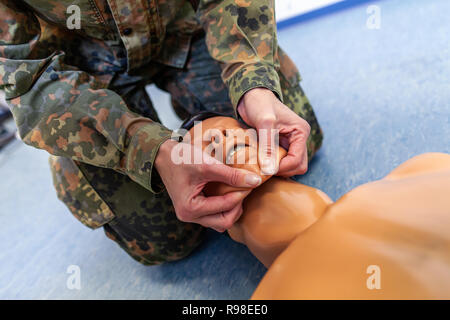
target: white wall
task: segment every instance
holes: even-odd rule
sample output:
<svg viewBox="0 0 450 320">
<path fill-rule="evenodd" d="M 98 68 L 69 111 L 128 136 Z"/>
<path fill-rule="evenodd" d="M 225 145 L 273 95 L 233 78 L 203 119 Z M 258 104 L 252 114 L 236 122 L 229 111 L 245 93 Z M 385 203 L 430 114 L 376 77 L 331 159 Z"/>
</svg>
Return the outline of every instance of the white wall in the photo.
<svg viewBox="0 0 450 320">
<path fill-rule="evenodd" d="M 285 20 L 285 19 L 312 11 L 319 8 L 339 2 L 344 0 L 275 0 L 275 6 L 277 21 Z"/>
</svg>

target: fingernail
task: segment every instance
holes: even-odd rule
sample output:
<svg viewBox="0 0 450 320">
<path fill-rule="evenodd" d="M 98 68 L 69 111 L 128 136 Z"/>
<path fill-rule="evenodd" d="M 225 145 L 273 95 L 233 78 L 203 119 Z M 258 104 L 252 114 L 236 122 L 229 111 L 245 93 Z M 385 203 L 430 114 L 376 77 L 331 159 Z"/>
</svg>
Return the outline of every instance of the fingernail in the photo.
<svg viewBox="0 0 450 320">
<path fill-rule="evenodd" d="M 262 164 L 261 168 L 264 174 L 268 175 L 272 175 L 276 173 L 276 170 L 274 162 L 269 158 L 265 158 L 262 162 Z"/>
<path fill-rule="evenodd" d="M 257 176 L 259 175 L 251 174 L 247 174 L 245 177 L 245 182 L 250 186 L 257 186 L 262 182 L 261 177 Z"/>
</svg>

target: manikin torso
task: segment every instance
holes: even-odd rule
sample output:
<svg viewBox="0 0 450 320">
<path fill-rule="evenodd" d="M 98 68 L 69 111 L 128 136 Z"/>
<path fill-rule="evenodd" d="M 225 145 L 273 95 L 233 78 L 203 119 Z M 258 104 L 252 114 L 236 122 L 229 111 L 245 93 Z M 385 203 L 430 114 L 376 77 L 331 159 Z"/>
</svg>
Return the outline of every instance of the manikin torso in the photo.
<svg viewBox="0 0 450 320">
<path fill-rule="evenodd" d="M 282 253 L 274 261 L 253 295 L 257 299 L 450 299 L 450 155 L 442 154 L 424 154 L 409 160 L 396 169 L 384 179 L 363 185 L 347 193 L 335 203 L 328 206 L 322 214 L 316 211 L 320 218 L 308 228 L 301 231 Z M 258 215 L 255 211 L 244 211 L 242 219 L 249 214 Z M 292 197 L 290 206 L 301 208 Z M 306 209 L 305 215 L 309 221 L 310 211 Z M 284 191 L 286 185 L 277 187 Z M 246 224 L 243 228 L 255 228 Z"/>
<path fill-rule="evenodd" d="M 418 156 L 405 162 L 383 179 L 357 187 L 333 203 L 328 196 L 321 191 L 283 178 L 273 177 L 251 192 L 244 201 L 242 216 L 228 232 L 233 239 L 246 245 L 255 256 L 269 269 L 253 295 L 254 299 L 426 299 L 444 298 L 450 299 L 450 155 L 433 153 Z M 231 118 L 216 117 L 202 121 L 205 129 L 219 125 L 232 128 L 241 125 Z M 232 190 L 228 186 L 216 185 L 208 189 L 209 194 L 222 194 Z M 260 174 L 258 165 L 234 165 Z"/>
</svg>

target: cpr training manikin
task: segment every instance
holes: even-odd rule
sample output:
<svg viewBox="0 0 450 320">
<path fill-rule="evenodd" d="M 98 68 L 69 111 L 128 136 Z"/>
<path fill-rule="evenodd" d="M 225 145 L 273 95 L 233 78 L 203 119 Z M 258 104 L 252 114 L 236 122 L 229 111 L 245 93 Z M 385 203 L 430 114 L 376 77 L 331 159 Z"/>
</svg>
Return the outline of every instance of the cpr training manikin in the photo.
<svg viewBox="0 0 450 320">
<path fill-rule="evenodd" d="M 334 202 L 322 191 L 285 178 L 263 175 L 257 161 L 257 145 L 243 124 L 230 117 L 215 116 L 204 120 L 190 129 L 187 142 L 198 143 L 206 150 L 212 143 L 204 138 L 210 129 L 216 133 L 210 136 L 216 140 L 219 133 L 223 142 L 222 161 L 233 167 L 246 169 L 260 175 L 264 184 L 249 192 L 243 203 L 243 214 L 228 232 L 232 239 L 244 244 L 269 269 L 253 294 L 252 299 L 450 299 L 450 154 L 428 153 L 417 156 L 403 163 L 382 179 L 362 185 L 352 190 Z M 209 195 L 220 195 L 237 189 L 224 184 L 208 184 L 204 191 Z M 280 160 L 287 152 L 280 146 L 277 156 Z M 235 131 L 233 138 L 227 137 L 227 130 Z M 193 134 L 200 124 L 202 135 Z M 246 161 L 230 161 L 238 157 Z"/>
</svg>

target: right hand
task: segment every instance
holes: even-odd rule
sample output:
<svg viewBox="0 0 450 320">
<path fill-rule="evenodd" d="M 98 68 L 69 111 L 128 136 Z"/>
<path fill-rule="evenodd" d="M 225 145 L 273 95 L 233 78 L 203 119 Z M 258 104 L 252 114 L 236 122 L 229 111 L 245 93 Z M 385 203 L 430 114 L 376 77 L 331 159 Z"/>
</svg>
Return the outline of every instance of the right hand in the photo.
<svg viewBox="0 0 450 320">
<path fill-rule="evenodd" d="M 161 177 L 164 184 L 173 203 L 177 217 L 180 221 L 196 223 L 213 229 L 219 232 L 223 232 L 228 229 L 238 220 L 242 213 L 242 201 L 253 189 L 261 184 L 261 178 L 257 175 L 246 170 L 232 168 L 205 153 L 194 145 L 167 140 L 160 147 L 155 162 L 155 167 Z M 214 196 L 206 197 L 202 191 L 206 184 L 213 181 L 220 182 L 236 187 L 249 189 L 242 191 L 233 191 L 221 196 Z M 188 163 L 175 164 L 171 157 L 173 148 L 181 143 L 183 150 L 189 149 L 192 155 L 200 155 L 202 160 L 200 164 Z"/>
</svg>

